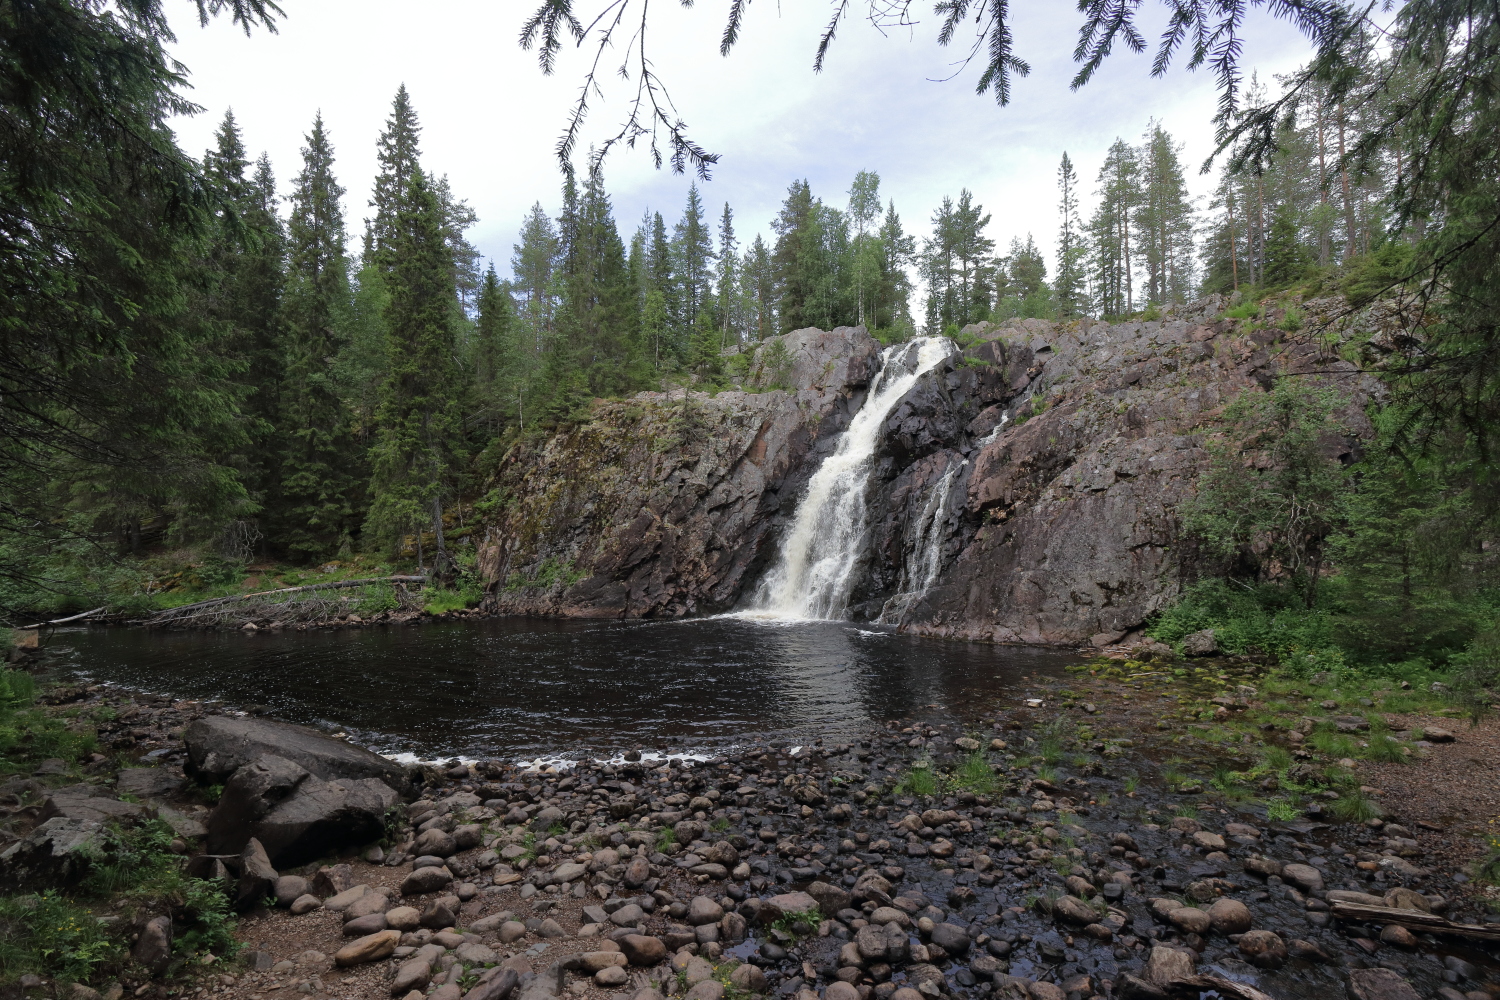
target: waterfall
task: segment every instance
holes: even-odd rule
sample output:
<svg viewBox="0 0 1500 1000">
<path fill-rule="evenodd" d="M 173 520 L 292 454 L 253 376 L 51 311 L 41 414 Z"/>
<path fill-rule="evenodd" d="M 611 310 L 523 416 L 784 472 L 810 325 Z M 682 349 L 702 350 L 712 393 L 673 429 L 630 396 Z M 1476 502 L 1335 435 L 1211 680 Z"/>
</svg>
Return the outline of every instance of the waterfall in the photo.
<svg viewBox="0 0 1500 1000">
<path fill-rule="evenodd" d="M 855 581 L 854 572 L 864 547 L 870 474 L 886 417 L 922 376 L 949 356 L 953 345 L 945 338 L 925 337 L 884 350 L 882 368 L 872 383 L 867 400 L 854 417 L 836 447 L 812 477 L 785 538 L 777 565 L 765 578 L 751 603 L 750 615 L 797 619 L 830 619 L 842 617 Z"/>
<path fill-rule="evenodd" d="M 886 602 L 878 621 L 888 624 L 900 624 L 911 606 L 921 600 L 935 583 L 941 569 L 941 559 L 946 537 L 947 506 L 952 487 L 960 472 L 969 463 L 966 459 L 958 462 L 950 461 L 945 475 L 928 493 L 925 504 L 911 531 L 911 557 L 904 561 L 896 593 Z"/>
</svg>

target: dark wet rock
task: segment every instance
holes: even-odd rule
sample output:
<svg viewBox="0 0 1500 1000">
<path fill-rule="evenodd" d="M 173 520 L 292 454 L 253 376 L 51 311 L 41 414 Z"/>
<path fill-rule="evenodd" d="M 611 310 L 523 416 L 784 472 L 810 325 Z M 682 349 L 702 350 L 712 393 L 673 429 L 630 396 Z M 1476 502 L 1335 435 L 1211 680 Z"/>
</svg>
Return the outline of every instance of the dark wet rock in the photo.
<svg viewBox="0 0 1500 1000">
<path fill-rule="evenodd" d="M 1246 932 L 1252 927 L 1253 918 L 1250 910 L 1243 902 L 1225 897 L 1214 902 L 1207 911 L 1213 930 L 1223 935 Z"/>
<path fill-rule="evenodd" d="M 384 782 L 374 779 L 321 780 L 290 760 L 268 754 L 234 772 L 208 822 L 210 852 L 220 854 L 238 851 L 251 836 L 261 841 L 273 863 L 287 867 L 315 859 L 343 847 L 363 845 L 384 835 L 386 811 L 398 801 L 396 793 Z"/>
<path fill-rule="evenodd" d="M 409 777 L 402 766 L 369 751 L 304 727 L 262 718 L 209 715 L 193 721 L 185 730 L 183 739 L 188 751 L 187 773 L 203 783 L 225 783 L 240 768 L 267 755 L 277 756 L 295 763 L 312 775 L 325 781 L 352 779 L 377 779 L 402 796 L 409 797 L 414 793 Z"/>
<path fill-rule="evenodd" d="M 944 922 L 935 925 L 930 934 L 931 941 L 941 947 L 950 955 L 964 955 L 972 945 L 972 940 L 965 929 L 956 925 Z"/>
<path fill-rule="evenodd" d="M 73 885 L 82 880 L 92 869 L 94 857 L 102 842 L 103 826 L 91 820 L 54 817 L 40 824 L 23 838 L 0 852 L 0 892 L 18 892 Z"/>
<path fill-rule="evenodd" d="M 276 889 L 280 875 L 272 865 L 265 849 L 257 839 L 251 836 L 242 849 L 238 860 L 239 876 L 235 896 L 235 908 L 243 913 L 260 905 L 268 898 L 276 897 Z"/>
<path fill-rule="evenodd" d="M 1282 866 L 1281 878 L 1305 891 L 1318 890 L 1323 888 L 1324 882 L 1322 873 L 1316 868 L 1310 865 L 1295 863 Z"/>
</svg>

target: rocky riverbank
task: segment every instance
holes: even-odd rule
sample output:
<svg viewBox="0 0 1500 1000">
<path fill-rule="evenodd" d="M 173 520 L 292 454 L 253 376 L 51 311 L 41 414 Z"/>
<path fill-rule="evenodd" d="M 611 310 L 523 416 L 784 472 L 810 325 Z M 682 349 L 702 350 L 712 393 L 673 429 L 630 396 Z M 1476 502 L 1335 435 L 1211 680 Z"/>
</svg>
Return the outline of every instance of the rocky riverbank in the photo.
<svg viewBox="0 0 1500 1000">
<path fill-rule="evenodd" d="M 54 711 L 97 720 L 101 752 L 74 765 L 58 760 L 4 786 L 7 832 L 0 870 L 12 893 L 76 883 L 98 858 L 78 847 L 109 826 L 167 822 L 186 868 L 220 886 L 243 914 L 233 932 L 245 949 L 233 960 L 185 951 L 172 911 L 129 910 L 105 896 L 89 904 L 114 925 L 133 958 L 104 964 L 89 987 L 36 977 L 18 983 L 30 995 L 184 995 L 550 1000 L 554 997 L 725 1000 L 764 994 L 807 1000 L 955 1000 L 1139 996 L 1489 998 L 1500 995 L 1494 891 L 1471 880 L 1482 828 L 1497 810 L 1493 785 L 1473 780 L 1500 765 L 1496 724 L 1461 729 L 1448 716 L 1441 693 L 1279 678 L 1250 661 L 1139 649 L 1091 661 L 1029 702 L 986 717 L 897 719 L 853 742 L 747 745 L 710 762 L 644 760 L 638 751 L 564 772 L 522 770 L 499 760 L 404 769 L 326 735 L 204 705 L 84 688 L 53 692 Z"/>
</svg>

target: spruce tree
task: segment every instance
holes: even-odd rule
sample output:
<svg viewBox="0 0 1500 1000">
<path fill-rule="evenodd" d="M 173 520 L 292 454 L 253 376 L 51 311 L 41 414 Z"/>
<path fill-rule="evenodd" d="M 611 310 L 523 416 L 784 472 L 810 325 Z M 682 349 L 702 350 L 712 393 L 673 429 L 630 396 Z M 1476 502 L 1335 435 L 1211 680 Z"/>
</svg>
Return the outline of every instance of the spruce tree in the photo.
<svg viewBox="0 0 1500 1000">
<path fill-rule="evenodd" d="M 559 257 L 559 240 L 556 230 L 541 204 L 536 202 L 523 221 L 520 243 L 513 246 L 511 266 L 519 303 L 519 317 L 527 342 L 527 351 L 532 364 L 539 364 L 545 346 L 553 331 L 556 306 L 554 274 Z"/>
<path fill-rule="evenodd" d="M 809 325 L 809 300 L 813 292 L 809 278 L 804 271 L 806 255 L 802 247 L 813 205 L 809 182 L 805 180 L 793 181 L 777 217 L 771 224 L 776 236 L 772 260 L 774 269 L 780 332 L 788 332 Z"/>
<path fill-rule="evenodd" d="M 737 317 L 739 310 L 738 268 L 739 262 L 737 241 L 733 224 L 733 215 L 730 205 L 726 202 L 721 216 L 719 232 L 717 283 L 717 310 L 719 314 L 720 338 L 720 351 L 724 349 L 732 337 L 737 343 L 739 339 Z"/>
<path fill-rule="evenodd" d="M 1088 308 L 1084 262 L 1087 253 L 1079 210 L 1078 180 L 1074 165 L 1065 151 L 1058 169 L 1059 211 L 1061 218 L 1058 240 L 1058 267 L 1054 290 L 1060 315 L 1065 318 L 1085 314 Z"/>
<path fill-rule="evenodd" d="M 1136 151 L 1118 137 L 1108 150 L 1098 176 L 1099 202 L 1089 226 L 1094 296 L 1102 316 L 1123 316 L 1134 309 L 1132 237 L 1135 229 L 1135 212 L 1139 199 L 1139 163 Z"/>
<path fill-rule="evenodd" d="M 244 409 L 245 447 L 231 458 L 251 496 L 265 513 L 276 504 L 277 457 L 275 440 L 282 361 L 279 346 L 279 316 L 283 277 L 284 233 L 276 209 L 275 183 L 268 158 L 262 156 L 255 166 L 254 176 L 247 175 L 250 166 L 233 112 L 227 112 L 216 135 L 216 147 L 204 155 L 204 175 L 220 200 L 202 274 L 213 286 L 202 300 L 203 317 L 222 331 L 224 358 L 238 369 L 237 378 L 246 390 Z"/>
<path fill-rule="evenodd" d="M 909 298 L 912 287 L 906 268 L 918 261 L 915 235 L 906 234 L 899 215 L 890 199 L 879 233 L 880 247 L 882 256 L 880 285 L 874 300 L 876 327 L 890 329 L 898 333 L 909 332 L 913 325 L 909 307 Z"/>
<path fill-rule="evenodd" d="M 632 307 L 633 295 L 624 251 L 600 170 L 590 172 L 576 206 L 571 224 L 572 270 L 566 279 L 564 296 L 565 338 L 584 371 L 585 380 L 593 394 L 604 396 L 621 394 L 639 387 L 641 359 L 635 355 L 637 317 Z"/>
<path fill-rule="evenodd" d="M 302 149 L 303 167 L 294 180 L 288 229 L 288 270 L 284 312 L 286 327 L 284 340 L 287 371 L 282 396 L 280 507 L 275 537 L 291 555 L 314 559 L 350 547 L 359 525 L 358 510 L 361 500 L 362 463 L 331 363 L 345 344 L 352 295 L 345 247 L 346 233 L 341 200 L 345 192 L 333 173 L 334 153 L 320 113 Z"/>
<path fill-rule="evenodd" d="M 435 540 L 433 572 L 440 581 L 452 574 L 443 534 L 443 505 L 455 492 L 463 458 L 461 392 L 463 377 L 457 366 L 452 261 L 444 236 L 442 207 L 424 172 L 413 171 L 388 241 L 391 265 L 386 315 L 388 372 L 381 391 L 377 437 L 372 453 L 371 501 L 366 530 L 377 539 L 393 543 L 409 532 L 431 527 Z"/>
<path fill-rule="evenodd" d="M 710 284 L 715 253 L 713 249 L 712 236 L 698 189 L 695 182 L 690 188 L 683 216 L 674 228 L 672 245 L 674 269 L 680 294 L 678 305 L 680 311 L 677 318 L 679 328 L 685 336 L 690 336 L 695 329 L 700 311 L 710 304 Z"/>
<path fill-rule="evenodd" d="M 680 291 L 676 273 L 672 246 L 663 217 L 659 212 L 652 214 L 647 267 L 649 290 L 656 292 L 660 307 L 665 312 L 661 323 L 652 326 L 654 340 L 653 353 L 659 368 L 664 363 L 670 363 L 680 357 L 681 344 L 674 335 L 672 326 L 679 311 Z"/>
<path fill-rule="evenodd" d="M 1134 223 L 1140 238 L 1138 252 L 1146 270 L 1146 295 L 1148 303 L 1157 305 L 1185 302 L 1192 295 L 1194 251 L 1193 240 L 1194 219 L 1178 154 L 1180 147 L 1159 124 L 1154 121 L 1138 154 L 1140 192 L 1138 198 L 1140 206 Z"/>
<path fill-rule="evenodd" d="M 757 342 L 777 333 L 775 270 L 770 249 L 758 233 L 745 253 L 741 267 L 741 287 L 744 306 L 743 312 L 745 337 L 752 342 Z"/>
<path fill-rule="evenodd" d="M 378 169 L 370 204 L 375 211 L 374 218 L 366 220 L 364 257 L 388 272 L 394 264 L 389 253 L 396 237 L 396 221 L 410 187 L 412 177 L 421 172 L 419 142 L 421 129 L 407 90 L 403 82 L 394 98 L 390 117 L 377 142 Z"/>
<path fill-rule="evenodd" d="M 493 435 L 513 419 L 524 429 L 523 391 L 526 372 L 525 358 L 518 343 L 514 303 L 507 285 L 501 282 L 492 263 L 482 277 L 476 303 L 477 313 L 473 333 L 474 391 L 481 424 Z"/>
</svg>

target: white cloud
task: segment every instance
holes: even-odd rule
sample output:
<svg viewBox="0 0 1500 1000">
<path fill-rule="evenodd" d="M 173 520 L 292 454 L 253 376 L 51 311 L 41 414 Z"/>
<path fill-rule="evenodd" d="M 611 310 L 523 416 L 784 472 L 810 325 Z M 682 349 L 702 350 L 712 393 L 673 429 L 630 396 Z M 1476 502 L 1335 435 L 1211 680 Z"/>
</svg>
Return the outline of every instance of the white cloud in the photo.
<svg viewBox="0 0 1500 1000">
<path fill-rule="evenodd" d="M 724 156 L 702 193 L 713 218 L 730 201 L 742 240 L 768 227 L 791 179 L 806 177 L 823 200 L 840 205 L 856 171 L 877 170 L 910 231 L 926 234 L 928 218 L 942 197 L 967 186 L 994 216 L 989 232 L 1000 247 L 1030 231 L 1050 253 L 1056 224 L 1055 170 L 1062 151 L 1068 150 L 1088 191 L 1107 147 L 1117 135 L 1136 141 L 1154 116 L 1183 143 L 1195 193 L 1210 187 L 1195 167 L 1213 149 L 1210 123 L 1217 95 L 1210 75 L 1176 68 L 1159 81 L 1149 77 L 1150 56 L 1117 51 L 1090 85 L 1070 93 L 1077 14 L 1070 2 L 1014 6 L 1016 51 L 1033 65 L 1031 77 L 1016 80 L 1009 108 L 974 93 L 975 67 L 946 82 L 963 50 L 936 46 L 933 20 L 886 37 L 858 19 L 845 25 L 821 75 L 810 69 L 814 47 L 830 6 L 751 4 L 740 44 L 726 60 L 717 53 L 722 7 L 654 6 L 651 52 L 697 142 Z M 565 51 L 556 75 L 548 79 L 516 44 L 520 23 L 535 1 L 454 0 L 417 4 L 404 0 L 290 0 L 278 34 L 247 37 L 223 18 L 200 30 L 190 3 L 177 3 L 173 54 L 189 67 L 193 98 L 206 113 L 176 122 L 180 141 L 193 153 L 207 147 L 226 107 L 233 107 L 252 155 L 268 150 L 284 191 L 299 166 L 303 137 L 319 108 L 332 134 L 352 237 L 360 233 L 375 169 L 375 142 L 399 83 L 407 84 L 422 123 L 424 161 L 475 207 L 481 219 L 469 237 L 505 273 L 523 213 L 536 200 L 554 213 L 561 185 L 553 150 L 580 82 L 589 52 Z M 647 206 L 675 221 L 690 179 L 654 169 L 644 151 L 621 150 L 607 164 L 606 181 L 625 240 Z M 1307 58 L 1308 45 L 1290 26 L 1261 17 L 1245 32 L 1244 65 L 1267 74 L 1285 72 Z M 617 123 L 629 88 L 612 80 L 593 114 L 585 141 L 599 141 Z M 1142 11 L 1148 39 L 1157 10 Z"/>
</svg>

